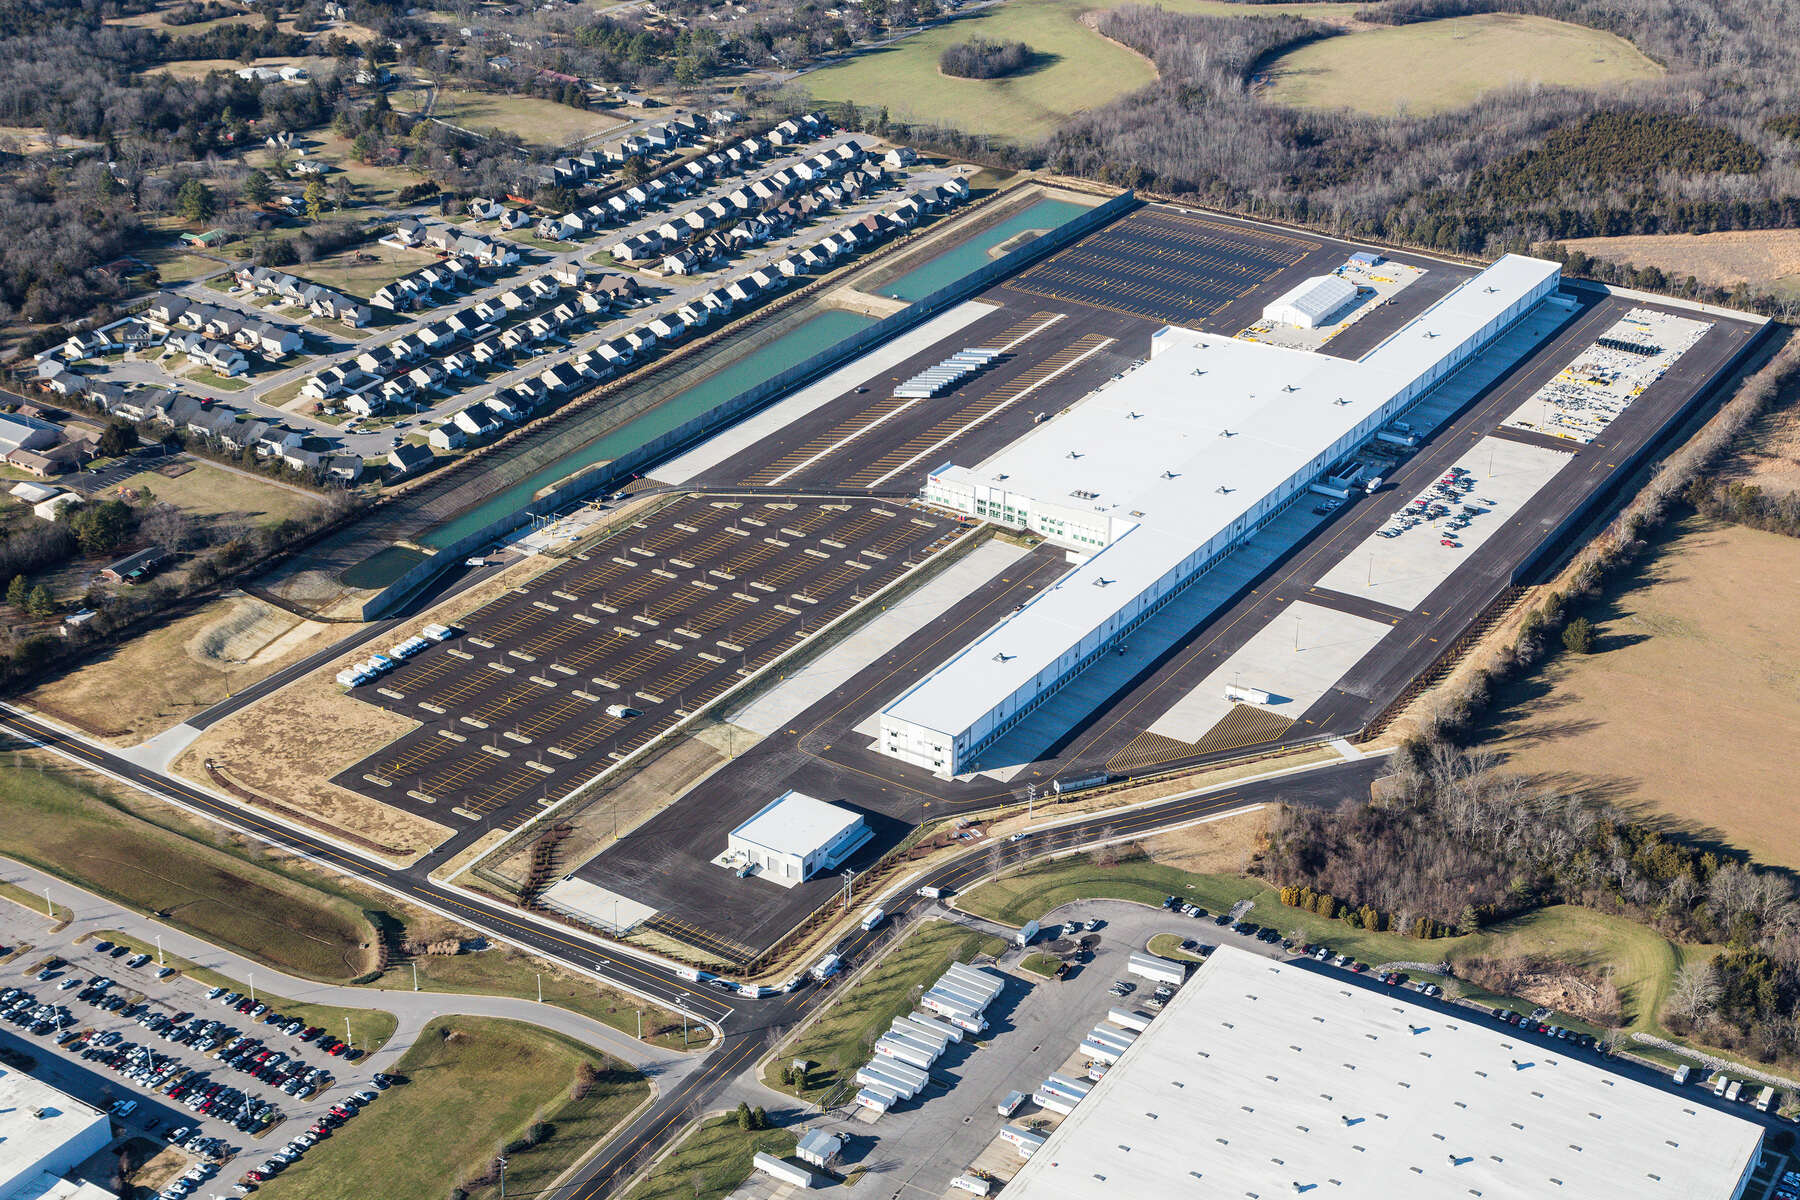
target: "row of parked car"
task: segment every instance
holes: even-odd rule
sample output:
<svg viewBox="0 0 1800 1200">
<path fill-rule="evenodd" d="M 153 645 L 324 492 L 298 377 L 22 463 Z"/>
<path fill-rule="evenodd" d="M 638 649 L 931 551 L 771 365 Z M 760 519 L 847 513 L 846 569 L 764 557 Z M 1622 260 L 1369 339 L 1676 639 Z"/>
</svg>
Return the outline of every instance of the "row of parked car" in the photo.
<svg viewBox="0 0 1800 1200">
<path fill-rule="evenodd" d="M 158 1194 L 158 1200 L 186 1200 L 196 1189 L 216 1172 L 217 1168 L 211 1163 L 203 1161 L 194 1163 L 180 1176 L 166 1184 Z"/>
<path fill-rule="evenodd" d="M 351 1061 L 358 1061 L 364 1053 L 326 1033 L 323 1027 L 309 1026 L 303 1021 L 271 1010 L 269 1006 L 250 997 L 219 987 L 209 992 L 208 999 L 227 1006 L 250 1017 L 258 1019 L 303 1043 L 310 1043 L 331 1056 L 344 1057 Z"/>
<path fill-rule="evenodd" d="M 176 1101 L 198 1115 L 210 1116 L 246 1133 L 257 1134 L 282 1118 L 279 1108 L 210 1078 L 208 1073 L 185 1065 L 179 1058 L 125 1040 L 118 1031 L 101 1032 L 88 1031 L 71 1035 L 64 1047 L 87 1060 L 116 1071 L 135 1084 Z M 123 1101 L 125 1107 L 115 1106 L 115 1116 L 126 1117 L 136 1105 L 135 1101 Z"/>
<path fill-rule="evenodd" d="M 245 1173 L 239 1184 L 239 1190 L 250 1188 L 267 1180 L 301 1158 L 316 1143 L 331 1136 L 334 1130 L 355 1116 L 378 1095 L 377 1091 L 364 1089 L 355 1093 L 333 1107 L 307 1130 L 293 1139 L 263 1163 Z M 388 1080 L 378 1074 L 375 1078 L 377 1087 L 385 1087 Z"/>
<path fill-rule="evenodd" d="M 62 1006 L 41 1002 L 31 994 L 14 986 L 0 992 L 0 1018 L 38 1036 L 44 1036 L 74 1024 L 75 1018 Z"/>
</svg>

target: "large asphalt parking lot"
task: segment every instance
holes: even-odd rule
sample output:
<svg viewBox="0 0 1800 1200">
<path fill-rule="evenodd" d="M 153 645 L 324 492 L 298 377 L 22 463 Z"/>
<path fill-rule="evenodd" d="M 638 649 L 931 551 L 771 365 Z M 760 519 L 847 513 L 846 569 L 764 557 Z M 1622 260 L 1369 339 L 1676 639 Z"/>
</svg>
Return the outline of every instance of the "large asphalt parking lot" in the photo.
<svg viewBox="0 0 1800 1200">
<path fill-rule="evenodd" d="M 512 827 L 533 815 L 540 800 L 558 798 L 635 752 L 660 733 L 921 562 L 958 535 L 956 521 L 908 506 L 867 501 L 685 495 L 458 622 L 463 636 L 429 648 L 356 694 L 367 701 L 423 721 L 424 725 L 336 776 L 335 783 L 426 816 Z"/>
</svg>

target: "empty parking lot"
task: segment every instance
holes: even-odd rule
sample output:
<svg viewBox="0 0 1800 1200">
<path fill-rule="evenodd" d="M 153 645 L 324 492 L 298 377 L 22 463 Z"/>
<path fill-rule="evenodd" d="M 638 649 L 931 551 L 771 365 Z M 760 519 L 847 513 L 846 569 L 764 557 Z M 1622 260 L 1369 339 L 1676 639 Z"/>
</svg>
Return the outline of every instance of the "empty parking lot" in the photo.
<svg viewBox="0 0 1800 1200">
<path fill-rule="evenodd" d="M 458 622 L 464 636 L 425 651 L 356 695 L 425 724 L 335 778 L 343 786 L 415 812 L 512 826 L 531 816 L 540 801 L 556 799 L 622 760 L 672 725 L 905 573 L 958 535 L 956 522 L 900 505 L 861 501 L 692 495 L 677 500 Z"/>
</svg>

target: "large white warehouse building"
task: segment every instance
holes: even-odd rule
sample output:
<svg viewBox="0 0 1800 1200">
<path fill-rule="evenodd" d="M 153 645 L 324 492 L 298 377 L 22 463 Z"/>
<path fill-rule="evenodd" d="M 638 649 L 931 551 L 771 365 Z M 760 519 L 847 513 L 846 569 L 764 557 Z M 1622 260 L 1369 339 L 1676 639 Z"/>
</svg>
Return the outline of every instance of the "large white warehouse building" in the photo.
<svg viewBox="0 0 1800 1200">
<path fill-rule="evenodd" d="M 1345 1200 L 1445 1200 L 1452 1197 L 1668 1200 L 1737 1200 L 1757 1163 L 1763 1129 L 1755 1123 L 1604 1069 L 1580 1053 L 1483 1024 L 1314 970 L 1221 946 L 1038 1149 L 1004 1190 L 1010 1200 L 1109 1200 L 1314 1195 Z"/>
<path fill-rule="evenodd" d="M 1559 285 L 1560 268 L 1552 262 L 1509 254 L 1446 295 L 1359 360 L 1353 361 L 1168 327 L 1156 333 L 1149 361 L 974 468 L 947 466 L 931 473 L 922 494 L 927 502 L 1041 535 L 1091 557 L 891 703 L 880 713 L 877 750 L 945 775 L 961 774 L 978 754 L 1089 663 L 1316 481 L 1324 471 L 1401 414 Z"/>
</svg>

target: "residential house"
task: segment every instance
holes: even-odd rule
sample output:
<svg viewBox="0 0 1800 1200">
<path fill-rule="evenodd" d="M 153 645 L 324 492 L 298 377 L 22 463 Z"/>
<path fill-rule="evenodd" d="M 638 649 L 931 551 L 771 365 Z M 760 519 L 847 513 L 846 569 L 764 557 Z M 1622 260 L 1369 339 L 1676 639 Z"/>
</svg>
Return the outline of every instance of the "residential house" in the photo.
<svg viewBox="0 0 1800 1200">
<path fill-rule="evenodd" d="M 410 443 L 403 443 L 391 450 L 386 458 L 391 475 L 395 478 L 404 478 L 420 473 L 433 465 L 435 458 L 430 448 Z"/>
<path fill-rule="evenodd" d="M 569 364 L 564 363 L 553 366 L 540 373 L 536 378 L 549 391 L 556 394 L 565 394 L 575 389 L 581 382 L 580 374 Z"/>
<path fill-rule="evenodd" d="M 683 249 L 662 259 L 660 270 L 663 275 L 687 275 L 699 270 L 700 262 L 693 252 Z"/>
<path fill-rule="evenodd" d="M 556 263 L 549 272 L 551 280 L 561 287 L 574 288 L 581 286 L 586 280 L 588 274 L 585 267 L 577 260 Z"/>
<path fill-rule="evenodd" d="M 427 434 L 427 444 L 435 451 L 449 451 L 462 448 L 466 444 L 467 432 L 452 420 L 431 427 Z"/>
<path fill-rule="evenodd" d="M 482 439 L 491 436 L 502 428 L 502 423 L 495 412 L 484 403 L 478 402 L 456 413 L 449 423 L 468 437 Z"/>
</svg>

